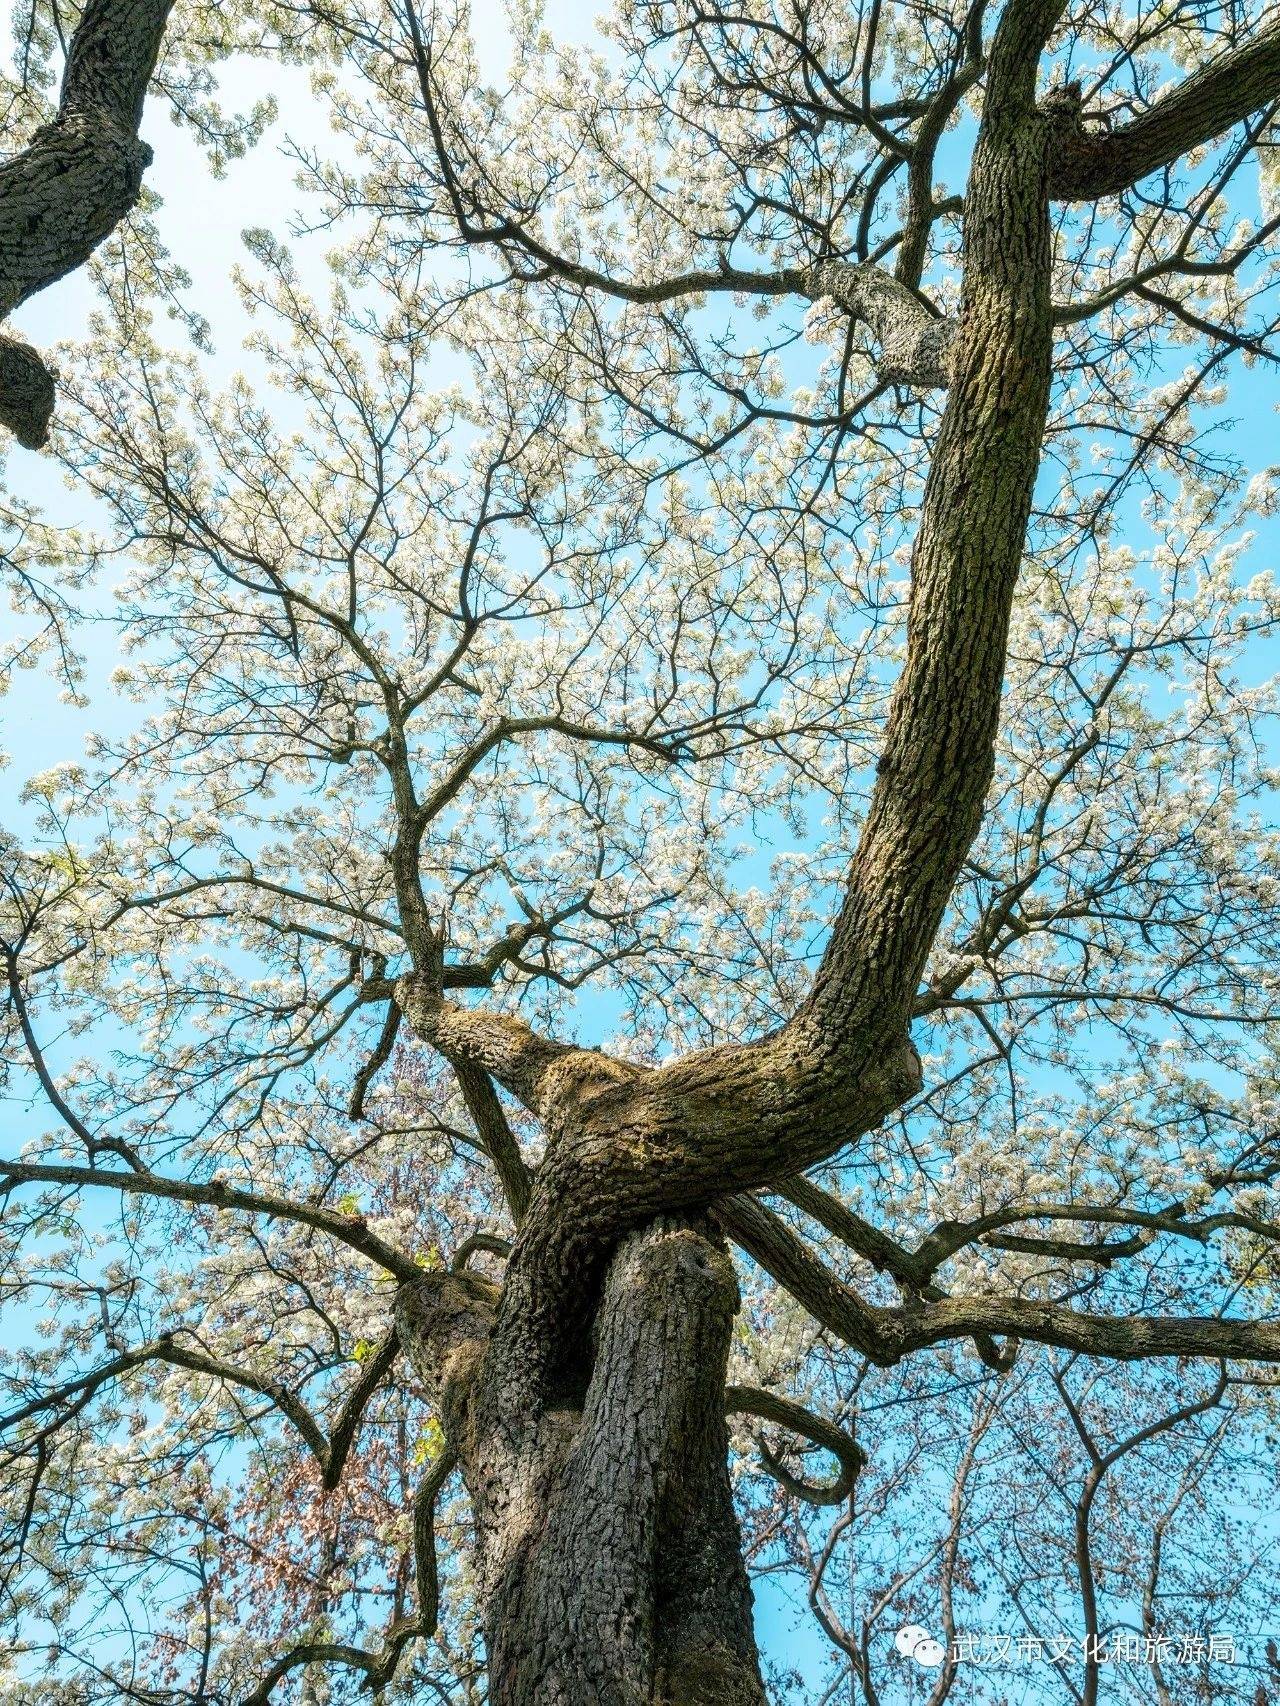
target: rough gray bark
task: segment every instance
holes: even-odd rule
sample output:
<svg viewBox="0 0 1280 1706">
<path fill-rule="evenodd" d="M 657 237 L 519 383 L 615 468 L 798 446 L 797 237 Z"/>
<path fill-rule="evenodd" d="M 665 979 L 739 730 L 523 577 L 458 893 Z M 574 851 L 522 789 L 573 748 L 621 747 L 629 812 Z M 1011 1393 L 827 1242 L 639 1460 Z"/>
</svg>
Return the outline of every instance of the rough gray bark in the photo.
<svg viewBox="0 0 1280 1706">
<path fill-rule="evenodd" d="M 951 352 L 956 330 L 954 321 L 939 317 L 920 295 L 879 267 L 832 261 L 813 267 L 805 279 L 805 293 L 815 300 L 829 298 L 854 319 L 867 324 L 880 346 L 876 372 L 882 381 L 926 388 L 947 386 Z"/>
<path fill-rule="evenodd" d="M 0 320 L 37 292 L 82 265 L 136 202 L 151 151 L 138 135 L 145 95 L 173 0 L 88 0 L 71 42 L 56 119 L 36 132 L 26 149 L 0 167 Z M 53 406 L 54 382 L 36 352 L 20 341 L 0 335 L 0 421 L 27 447 L 38 448 L 45 442 Z"/>
<path fill-rule="evenodd" d="M 764 1706 L 752 1627 L 751 1600 L 728 1483 L 724 1381 L 737 1291 L 729 1256 L 702 1223 L 661 1216 L 623 1240 L 608 1266 L 594 1317 L 587 1362 L 552 1403 L 515 1411 L 505 1398 L 507 1382 L 524 1383 L 509 1346 L 494 1354 L 492 1289 L 472 1276 L 431 1276 L 402 1291 L 399 1319 L 403 1343 L 445 1412 L 477 1513 L 489 1659 L 490 1696 L 498 1706 L 642 1706 Z"/>
</svg>

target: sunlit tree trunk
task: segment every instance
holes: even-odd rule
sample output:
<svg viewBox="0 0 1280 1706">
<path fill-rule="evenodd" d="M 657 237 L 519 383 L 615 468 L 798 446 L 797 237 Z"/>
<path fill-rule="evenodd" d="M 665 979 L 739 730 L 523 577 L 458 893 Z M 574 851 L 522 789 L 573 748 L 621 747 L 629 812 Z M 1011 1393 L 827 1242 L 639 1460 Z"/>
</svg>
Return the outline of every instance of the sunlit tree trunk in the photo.
<svg viewBox="0 0 1280 1706">
<path fill-rule="evenodd" d="M 720 1184 L 756 1182 L 842 1143 L 850 1111 L 865 1103 L 862 1130 L 914 1087 L 910 1072 L 882 1081 L 886 1053 L 903 1046 L 906 1007 L 959 865 L 977 828 L 992 768 L 1007 632 L 1048 406 L 1051 356 L 1049 160 L 1056 119 L 1035 105 L 1038 52 L 1058 13 L 1057 0 L 1009 7 L 992 57 L 990 89 L 966 199 L 964 295 L 949 363 L 950 393 L 928 482 L 913 567 L 908 659 L 890 717 L 880 777 L 831 946 L 801 1022 L 754 1047 L 707 1057 L 687 1083 L 678 1068 L 644 1089 L 628 1067 L 532 1041 L 518 1022 L 473 1016 L 407 984 L 404 1003 L 416 1029 L 450 1054 L 494 1070 L 544 1118 L 550 1145 L 499 1297 L 468 1276 L 431 1277 L 405 1294 L 400 1327 L 408 1349 L 443 1408 L 478 1514 L 491 1694 L 497 1706 L 755 1706 L 765 1700 L 752 1633 L 750 1597 L 730 1495 L 723 1404 L 728 1343 L 737 1294 L 729 1258 L 698 1212 L 713 1195 L 703 1174 L 713 1159 Z"/>
<path fill-rule="evenodd" d="M 765 1699 L 752 1629 L 751 1599 L 729 1485 L 724 1390 L 730 1332 L 739 1297 L 728 1253 L 706 1224 L 687 1218 L 660 1218 L 625 1238 L 606 1268 L 580 1366 L 563 1367 L 564 1387 L 544 1408 L 513 1416 L 503 1389 L 524 1384 L 525 1372 L 485 1353 L 491 1302 L 484 1283 L 465 1276 L 430 1276 L 402 1299 L 401 1330 L 417 1365 L 444 1403 L 478 1515 L 491 1697 L 500 1706 L 580 1706 L 662 1701 L 667 1706 L 761 1706 Z"/>
</svg>

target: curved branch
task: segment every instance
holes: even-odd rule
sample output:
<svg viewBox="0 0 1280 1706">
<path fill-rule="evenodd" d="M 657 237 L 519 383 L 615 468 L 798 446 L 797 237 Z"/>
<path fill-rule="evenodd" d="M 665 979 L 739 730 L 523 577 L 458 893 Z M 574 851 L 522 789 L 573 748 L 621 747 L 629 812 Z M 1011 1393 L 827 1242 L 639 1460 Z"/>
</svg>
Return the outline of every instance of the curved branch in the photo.
<svg viewBox="0 0 1280 1706">
<path fill-rule="evenodd" d="M 996 1248 L 1103 1264 L 1141 1252 L 1157 1235 L 1185 1238 L 1205 1246 L 1216 1232 L 1233 1229 L 1250 1232 L 1264 1239 L 1280 1242 L 1280 1226 L 1230 1208 L 1192 1218 L 1183 1203 L 1174 1203 L 1162 1210 L 1143 1210 L 1122 1205 L 1064 1204 L 1032 1200 L 965 1221 L 944 1221 L 935 1226 L 909 1255 L 918 1283 L 926 1281 L 958 1251 L 980 1240 Z M 1009 1226 L 1039 1220 L 1099 1226 L 1109 1225 L 1135 1229 L 1130 1238 L 1109 1243 L 1014 1235 L 1003 1230 Z"/>
<path fill-rule="evenodd" d="M 846 894 L 807 1005 L 821 1035 L 828 1037 L 863 1031 L 885 1040 L 905 1028 L 927 954 L 978 826 L 993 767 L 1010 617 L 1048 409 L 1053 338 L 1047 181 L 1053 126 L 1034 104 L 1039 56 L 1062 10 L 1063 0 L 1012 0 L 1003 12 L 991 51 L 987 92 L 965 202 L 965 255 L 960 316 L 948 358 L 949 391 L 927 480 L 912 563 L 906 658 L 892 697 L 877 779 L 848 876 Z"/>
<path fill-rule="evenodd" d="M 451 1271 L 458 1274 L 466 1269 L 472 1256 L 478 1253 L 488 1253 L 505 1260 L 510 1257 L 512 1246 L 508 1240 L 485 1232 L 475 1232 L 466 1237 L 457 1247 L 450 1264 Z"/>
<path fill-rule="evenodd" d="M 361 1219 L 278 1196 L 235 1188 L 219 1183 L 202 1184 L 172 1179 L 147 1171 L 128 1173 L 71 1165 L 0 1161 L 0 1192 L 25 1184 L 64 1184 L 76 1188 L 93 1186 L 114 1189 L 121 1192 L 291 1220 L 328 1234 L 403 1281 L 420 1279 L 422 1269 L 409 1257 L 391 1247 L 370 1230 Z"/>
<path fill-rule="evenodd" d="M 0 1431 L 6 1431 L 46 1409 L 55 1408 L 70 1397 L 91 1396 L 104 1384 L 149 1361 L 161 1361 L 190 1372 L 207 1374 L 267 1397 L 288 1419 L 317 1460 L 323 1464 L 329 1448 L 325 1436 L 305 1406 L 282 1383 L 202 1351 L 191 1349 L 177 1343 L 171 1335 L 161 1335 L 157 1340 L 115 1358 L 111 1362 L 32 1400 L 0 1418 Z"/>
<path fill-rule="evenodd" d="M 758 1441 L 762 1459 L 770 1473 L 793 1495 L 813 1505 L 836 1505 L 846 1500 L 867 1460 L 866 1455 L 851 1434 L 828 1419 L 816 1415 L 794 1400 L 753 1387 L 730 1385 L 725 1390 L 725 1407 L 728 1414 L 748 1414 L 773 1423 L 811 1441 L 831 1453 L 840 1465 L 839 1475 L 827 1484 L 814 1484 L 792 1475 L 765 1442 Z"/>
<path fill-rule="evenodd" d="M 455 1067 L 479 1069 L 496 1079 L 534 1113 L 540 1115 L 555 1068 L 593 1052 L 541 1038 L 523 1019 L 478 1008 L 465 1008 L 444 999 L 428 978 L 407 974 L 396 981 L 393 995 L 416 1036 L 432 1045 Z"/>
<path fill-rule="evenodd" d="M 1185 1238 L 1205 1247 L 1216 1232 L 1231 1229 L 1248 1232 L 1268 1241 L 1280 1243 L 1280 1225 L 1231 1208 L 1192 1218 L 1185 1203 L 1176 1202 L 1154 1211 L 1117 1204 L 1077 1204 L 1030 1200 L 966 1220 L 943 1220 L 931 1228 L 910 1251 L 805 1176 L 796 1176 L 774 1187 L 776 1193 L 807 1214 L 878 1271 L 887 1273 L 901 1286 L 927 1298 L 937 1292 L 932 1283 L 939 1269 L 961 1250 L 976 1243 L 1020 1253 L 1103 1266 L 1141 1254 L 1159 1236 Z M 1034 1220 L 1131 1229 L 1129 1237 L 1112 1239 L 1075 1239 L 1012 1233 L 1004 1229 Z M 1231 1182 L 1225 1177 L 1208 1181 L 1218 1186 Z"/>
<path fill-rule="evenodd" d="M 734 1197 L 717 1206 L 717 1218 L 735 1241 L 830 1330 L 881 1366 L 890 1366 L 915 1350 L 961 1338 L 972 1338 L 989 1357 L 996 1337 L 1049 1345 L 1090 1356 L 1129 1361 L 1161 1356 L 1280 1362 L 1280 1323 L 1205 1317 L 1105 1316 L 1088 1314 L 1060 1305 L 996 1295 L 924 1298 L 895 1308 L 871 1305 L 829 1270 L 784 1223 L 750 1197 Z M 1006 1367 L 1011 1359 L 1009 1351 L 995 1353 L 994 1366 Z"/>
</svg>

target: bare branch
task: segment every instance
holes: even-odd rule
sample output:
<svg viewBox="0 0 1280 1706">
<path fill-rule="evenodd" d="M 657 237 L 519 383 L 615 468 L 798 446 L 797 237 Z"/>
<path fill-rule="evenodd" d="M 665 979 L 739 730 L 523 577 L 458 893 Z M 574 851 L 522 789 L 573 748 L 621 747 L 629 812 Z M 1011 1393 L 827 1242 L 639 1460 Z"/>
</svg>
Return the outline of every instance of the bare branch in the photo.
<svg viewBox="0 0 1280 1706">
<path fill-rule="evenodd" d="M 385 1243 L 358 1218 L 290 1199 L 215 1183 L 204 1184 L 168 1178 L 149 1171 L 128 1173 L 71 1165 L 0 1161 L 0 1191 L 25 1184 L 64 1184 L 74 1188 L 99 1187 L 147 1197 L 212 1206 L 219 1209 L 280 1218 L 307 1225 L 343 1243 L 401 1280 L 415 1280 L 421 1277 L 420 1266 Z"/>
<path fill-rule="evenodd" d="M 1136 1361 L 1151 1357 L 1185 1357 L 1280 1362 L 1280 1323 L 1205 1317 L 1109 1316 L 1087 1314 L 1062 1306 L 1003 1296 L 938 1297 L 888 1309 L 867 1303 L 819 1261 L 785 1224 L 749 1197 L 735 1197 L 718 1206 L 717 1217 L 736 1241 L 823 1324 L 876 1362 L 888 1366 L 915 1350 L 952 1339 L 1002 1336 L 1102 1357 Z"/>
<path fill-rule="evenodd" d="M 731 1385 L 726 1388 L 725 1405 L 727 1413 L 753 1415 L 800 1435 L 832 1453 L 840 1464 L 840 1472 L 834 1480 L 825 1484 L 815 1484 L 793 1475 L 764 1441 L 760 1442 L 761 1456 L 770 1473 L 793 1495 L 813 1505 L 833 1505 L 845 1502 L 866 1462 L 866 1456 L 851 1434 L 828 1419 L 817 1415 L 793 1400 L 758 1388 Z"/>
</svg>

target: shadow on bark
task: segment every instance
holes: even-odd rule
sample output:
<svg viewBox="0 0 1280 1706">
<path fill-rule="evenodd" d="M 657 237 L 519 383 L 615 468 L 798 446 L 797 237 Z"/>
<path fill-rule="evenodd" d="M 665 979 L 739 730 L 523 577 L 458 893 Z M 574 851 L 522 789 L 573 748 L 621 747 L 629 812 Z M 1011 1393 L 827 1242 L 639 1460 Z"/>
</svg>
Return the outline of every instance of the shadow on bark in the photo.
<svg viewBox="0 0 1280 1706">
<path fill-rule="evenodd" d="M 752 1625 L 751 1598 L 729 1484 L 724 1381 L 732 1323 L 739 1299 L 730 1258 L 705 1221 L 670 1217 L 653 1221 L 624 1238 L 609 1264 L 595 1312 L 588 1379 L 581 1410 L 549 1409 L 516 1417 L 498 1400 L 510 1372 L 496 1366 L 490 1333 L 498 1294 L 476 1275 L 431 1275 L 402 1292 L 400 1322 L 405 1345 L 442 1409 L 475 1505 L 480 1545 L 491 1698 L 502 1706 L 765 1706 Z"/>
</svg>

